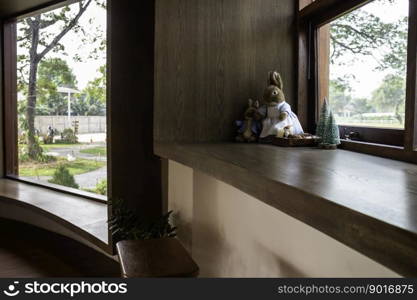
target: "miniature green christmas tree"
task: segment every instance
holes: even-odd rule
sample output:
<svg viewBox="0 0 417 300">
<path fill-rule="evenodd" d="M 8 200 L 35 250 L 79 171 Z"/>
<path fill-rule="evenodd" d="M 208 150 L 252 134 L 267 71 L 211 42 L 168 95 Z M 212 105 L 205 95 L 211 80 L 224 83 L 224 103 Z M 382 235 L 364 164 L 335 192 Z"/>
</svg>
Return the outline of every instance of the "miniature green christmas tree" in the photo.
<svg viewBox="0 0 417 300">
<path fill-rule="evenodd" d="M 316 135 L 322 138 L 323 138 L 325 131 L 326 125 L 328 122 L 329 117 L 330 113 L 329 107 L 328 105 L 327 98 L 324 98 L 324 102 L 322 106 L 319 118 L 319 120 L 316 131 Z"/>
<path fill-rule="evenodd" d="M 331 110 L 329 110 L 329 115 L 322 138 L 322 140 L 319 146 L 326 149 L 336 149 L 337 145 L 341 145 L 340 139 L 339 128 L 337 124 L 333 114 Z"/>
</svg>

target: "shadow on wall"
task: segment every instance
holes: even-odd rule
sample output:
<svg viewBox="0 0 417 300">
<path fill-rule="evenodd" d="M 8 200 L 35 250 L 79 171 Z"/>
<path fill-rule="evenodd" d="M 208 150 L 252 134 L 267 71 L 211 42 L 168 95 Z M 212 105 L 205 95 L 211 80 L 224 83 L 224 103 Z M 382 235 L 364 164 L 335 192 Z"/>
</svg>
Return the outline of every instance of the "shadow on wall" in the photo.
<svg viewBox="0 0 417 300">
<path fill-rule="evenodd" d="M 237 205 L 246 206 L 245 199 L 237 199 L 221 190 L 217 180 L 198 172 L 194 172 L 192 229 L 186 229 L 192 231 L 191 249 L 193 257 L 200 266 L 200 277 L 307 277 L 304 273 L 287 260 L 281 256 L 277 255 L 277 249 L 272 249 L 258 240 L 258 237 L 253 234 L 257 232 L 252 230 L 255 225 L 255 220 L 240 214 Z"/>
<path fill-rule="evenodd" d="M 266 261 L 275 262 L 275 268 L 280 274 L 276 276 L 283 277 L 298 278 L 309 277 L 295 266 L 263 245 L 263 244 L 255 242 L 254 249 L 255 253 L 260 257 Z"/>
<path fill-rule="evenodd" d="M 176 163 L 172 162 L 170 166 L 170 208 L 178 212 L 177 217 L 183 225 L 180 239 L 186 241 L 190 248 L 194 259 L 200 267 L 200 277 L 267 277 L 271 278 L 284 277 L 397 277 L 397 274 L 315 229 L 271 207 L 219 180 Z"/>
<path fill-rule="evenodd" d="M 223 277 L 230 272 L 230 268 L 235 264 L 231 261 L 233 258 L 233 247 L 227 243 L 227 239 L 223 224 L 222 217 L 219 212 L 219 206 L 217 201 L 219 196 L 218 186 L 215 180 L 210 180 L 206 181 L 204 176 L 198 172 L 193 171 L 193 212 L 192 225 L 193 229 L 192 236 L 192 247 L 193 255 L 200 267 L 200 277 Z"/>
<path fill-rule="evenodd" d="M 243 249 L 238 245 L 233 245 L 228 243 L 223 234 L 219 234 L 212 226 L 205 226 L 201 224 L 195 227 L 193 238 L 193 257 L 200 266 L 200 277 L 267 277 L 272 278 L 276 277 L 299 278 L 307 277 L 308 276 L 284 258 L 278 255 L 260 243 L 253 242 L 251 249 Z M 251 251 L 251 259 L 244 252 Z"/>
<path fill-rule="evenodd" d="M 207 277 L 211 278 L 216 277 L 229 277 L 229 274 L 236 264 L 242 266 L 244 262 L 236 262 L 234 258 L 238 257 L 233 253 L 233 248 L 225 242 L 223 235 L 218 233 L 212 226 L 200 224 L 197 220 L 193 223 L 194 225 L 192 244 L 193 245 L 192 250 L 193 257 L 196 261 L 200 268 L 200 277 Z"/>
<path fill-rule="evenodd" d="M 185 217 L 174 206 L 173 208 L 174 213 L 173 211 L 172 217 L 173 225 L 177 227 L 177 236 L 183 245 L 192 256 L 192 223 L 187 221 Z"/>
</svg>

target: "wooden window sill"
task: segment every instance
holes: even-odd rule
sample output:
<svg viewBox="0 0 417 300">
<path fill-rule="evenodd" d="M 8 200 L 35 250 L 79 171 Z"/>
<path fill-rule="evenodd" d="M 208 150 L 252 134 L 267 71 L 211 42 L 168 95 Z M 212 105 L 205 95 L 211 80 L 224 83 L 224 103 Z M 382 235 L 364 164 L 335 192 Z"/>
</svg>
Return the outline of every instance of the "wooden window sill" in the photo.
<svg viewBox="0 0 417 300">
<path fill-rule="evenodd" d="M 82 197 L 52 190 L 38 186 L 9 179 L 0 179 L 0 201 L 13 205 L 29 209 L 58 223 L 76 235 L 103 250 L 110 252 L 107 219 L 107 213 L 108 206 L 104 203 L 102 203 Z"/>
<path fill-rule="evenodd" d="M 36 180 L 12 175 L 8 175 L 4 178 L 10 179 L 42 188 L 58 192 L 64 193 L 70 196 L 74 196 L 79 197 L 86 199 L 96 201 L 107 205 L 107 196 L 96 194 L 78 189 L 67 187 L 60 185 L 49 183 L 43 182 Z"/>
<path fill-rule="evenodd" d="M 388 145 L 371 143 L 367 142 L 351 140 L 342 140 L 342 144 L 339 148 L 346 150 L 358 152 L 371 155 L 378 156 L 391 159 L 417 164 L 417 153 L 416 149 L 409 151 L 403 147 Z"/>
<path fill-rule="evenodd" d="M 243 191 L 315 228 L 404 276 L 417 276 L 417 192 L 417 165 L 344 150 L 329 151 L 312 148 L 283 148 L 266 145 L 226 143 L 218 144 L 183 144 L 155 143 L 155 151 L 157 155 L 183 164 L 206 173 Z"/>
</svg>

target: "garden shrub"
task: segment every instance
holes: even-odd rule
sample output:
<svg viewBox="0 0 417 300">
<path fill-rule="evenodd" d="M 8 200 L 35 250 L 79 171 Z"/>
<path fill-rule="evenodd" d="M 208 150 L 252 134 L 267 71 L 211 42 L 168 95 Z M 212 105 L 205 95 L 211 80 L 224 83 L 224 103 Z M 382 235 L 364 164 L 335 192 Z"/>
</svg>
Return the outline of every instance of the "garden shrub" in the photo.
<svg viewBox="0 0 417 300">
<path fill-rule="evenodd" d="M 21 132 L 18 136 L 18 143 L 21 144 L 27 144 L 27 136 L 26 131 Z"/>
<path fill-rule="evenodd" d="M 95 192 L 98 194 L 103 195 L 107 195 L 107 180 L 103 180 L 99 182 L 96 186 Z"/>
<path fill-rule="evenodd" d="M 85 191 L 97 194 L 106 196 L 107 194 L 107 180 L 101 180 L 96 186 L 95 188 L 91 189 L 84 189 Z"/>
<path fill-rule="evenodd" d="M 48 135 L 44 135 L 42 136 L 43 142 L 45 145 L 49 144 L 53 144 L 53 136 Z"/>
<path fill-rule="evenodd" d="M 19 147 L 18 152 L 19 162 L 30 162 L 30 161 L 38 163 L 48 163 L 56 161 L 56 158 L 52 156 L 46 155 L 40 145 L 38 137 L 35 137 L 34 153 L 35 153 L 34 158 L 31 158 L 28 151 L 28 145 L 26 144 L 20 144 Z"/>
<path fill-rule="evenodd" d="M 74 144 L 78 143 L 78 138 L 75 133 L 73 129 L 69 128 L 65 129 L 64 129 L 61 134 L 61 140 L 57 141 L 58 142 L 62 144 Z"/>
<path fill-rule="evenodd" d="M 75 182 L 75 178 L 74 177 L 64 165 L 60 165 L 56 170 L 53 175 L 53 176 L 54 177 L 47 182 L 64 186 L 78 189 L 79 185 Z"/>
</svg>

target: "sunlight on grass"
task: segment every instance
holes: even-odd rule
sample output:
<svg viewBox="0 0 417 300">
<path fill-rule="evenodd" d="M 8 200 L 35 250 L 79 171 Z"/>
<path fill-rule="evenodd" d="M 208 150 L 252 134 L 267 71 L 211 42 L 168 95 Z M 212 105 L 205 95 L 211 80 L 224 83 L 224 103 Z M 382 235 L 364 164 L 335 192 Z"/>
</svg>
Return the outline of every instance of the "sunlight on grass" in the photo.
<svg viewBox="0 0 417 300">
<path fill-rule="evenodd" d="M 347 126 L 366 127 L 378 128 L 395 129 L 404 129 L 404 126 L 398 123 L 399 124 L 393 124 L 375 123 L 370 123 L 362 122 L 364 123 L 358 122 L 338 122 L 338 125 L 343 126 Z"/>
<path fill-rule="evenodd" d="M 46 144 L 41 144 L 41 146 L 44 151 L 48 151 L 52 149 L 65 148 L 75 148 L 83 146 L 83 144 L 50 144 L 44 145 Z"/>
<path fill-rule="evenodd" d="M 105 166 L 107 162 L 98 161 L 83 159 L 77 159 L 72 162 L 70 162 L 63 158 L 59 158 L 56 162 L 46 164 L 30 163 L 21 163 L 19 166 L 19 175 L 25 177 L 50 176 L 52 176 L 58 166 L 62 165 L 66 166 L 72 175 L 77 175 L 86 173 L 94 171 Z"/>
<path fill-rule="evenodd" d="M 107 152 L 105 147 L 96 147 L 94 148 L 89 148 L 80 150 L 80 153 L 89 154 L 97 156 L 106 156 Z"/>
</svg>

